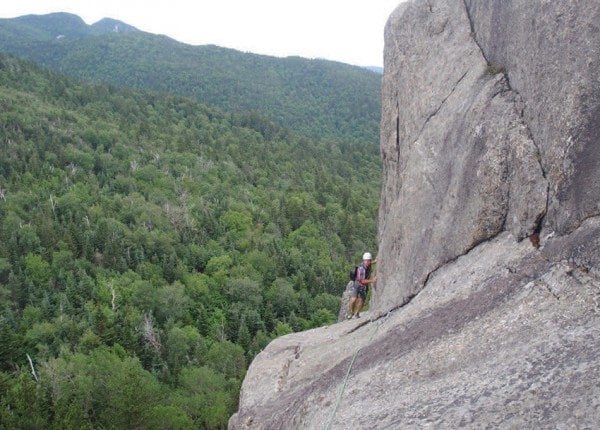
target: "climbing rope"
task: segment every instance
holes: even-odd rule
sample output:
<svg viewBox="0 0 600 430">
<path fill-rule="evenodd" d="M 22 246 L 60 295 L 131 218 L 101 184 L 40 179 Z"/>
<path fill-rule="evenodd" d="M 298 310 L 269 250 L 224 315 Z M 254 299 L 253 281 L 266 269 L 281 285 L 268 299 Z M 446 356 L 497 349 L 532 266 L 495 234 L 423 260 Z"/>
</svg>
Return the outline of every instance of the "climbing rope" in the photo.
<svg viewBox="0 0 600 430">
<path fill-rule="evenodd" d="M 345 390 L 352 368 L 355 360 L 359 352 L 363 347 L 365 345 L 369 345 L 377 332 L 379 327 L 390 314 L 392 312 L 388 312 L 384 318 L 377 322 L 367 342 L 363 345 L 357 348 L 354 353 L 351 360 L 337 397 L 336 403 L 327 425 L 325 428 L 326 430 L 330 430 L 334 419 L 341 402 L 341 399 Z"/>
</svg>

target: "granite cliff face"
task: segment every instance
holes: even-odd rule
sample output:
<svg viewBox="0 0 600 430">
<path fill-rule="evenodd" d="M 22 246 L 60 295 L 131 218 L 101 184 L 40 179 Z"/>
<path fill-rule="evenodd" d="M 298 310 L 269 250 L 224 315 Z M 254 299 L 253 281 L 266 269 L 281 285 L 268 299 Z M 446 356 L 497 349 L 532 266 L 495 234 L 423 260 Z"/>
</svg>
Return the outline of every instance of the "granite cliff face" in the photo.
<svg viewBox="0 0 600 430">
<path fill-rule="evenodd" d="M 378 284 L 367 321 L 353 320 L 275 340 L 253 361 L 241 390 L 239 412 L 230 419 L 230 428 L 312 428 L 517 427 L 590 428 L 600 422 L 600 268 L 600 4 L 595 0 L 570 2 L 526 1 L 417 0 L 400 4 L 385 28 L 385 68 L 382 92 L 381 150 L 385 174 L 380 208 Z"/>
</svg>

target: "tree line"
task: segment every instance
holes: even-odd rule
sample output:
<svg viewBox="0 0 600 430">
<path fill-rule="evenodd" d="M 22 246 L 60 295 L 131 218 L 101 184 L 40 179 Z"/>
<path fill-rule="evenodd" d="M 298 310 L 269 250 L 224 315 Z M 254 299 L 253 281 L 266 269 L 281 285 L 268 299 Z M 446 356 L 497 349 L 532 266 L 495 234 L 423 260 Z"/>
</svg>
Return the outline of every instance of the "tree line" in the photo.
<svg viewBox="0 0 600 430">
<path fill-rule="evenodd" d="M 64 74 L 80 79 L 100 81 L 123 86 L 160 91 L 191 97 L 229 112 L 257 111 L 274 123 L 313 138 L 339 138 L 377 145 L 379 134 L 381 75 L 360 67 L 318 59 L 313 60 L 297 57 L 279 58 L 242 52 L 212 45 L 191 46 L 163 36 L 137 31 L 118 33 L 100 26 L 87 26 L 80 18 L 73 15 L 57 13 L 39 16 L 29 16 L 0 20 L 0 51 L 12 53 Z"/>
</svg>

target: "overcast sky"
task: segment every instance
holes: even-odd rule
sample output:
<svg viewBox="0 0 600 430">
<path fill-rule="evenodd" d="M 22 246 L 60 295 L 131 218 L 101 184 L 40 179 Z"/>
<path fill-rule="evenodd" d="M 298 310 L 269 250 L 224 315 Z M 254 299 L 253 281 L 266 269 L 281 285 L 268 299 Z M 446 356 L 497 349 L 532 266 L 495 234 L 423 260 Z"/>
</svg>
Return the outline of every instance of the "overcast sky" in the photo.
<svg viewBox="0 0 600 430">
<path fill-rule="evenodd" d="M 104 17 L 111 17 L 125 22 L 147 32 L 165 34 L 177 40 L 194 45 L 211 44 L 255 53 L 280 56 L 297 55 L 309 58 L 324 58 L 362 66 L 382 66 L 383 32 L 387 17 L 402 0 L 136 0 L 1 0 L 0 5 L 0 17 L 14 17 L 27 14 L 42 14 L 61 11 L 77 14 L 90 24 Z"/>
</svg>

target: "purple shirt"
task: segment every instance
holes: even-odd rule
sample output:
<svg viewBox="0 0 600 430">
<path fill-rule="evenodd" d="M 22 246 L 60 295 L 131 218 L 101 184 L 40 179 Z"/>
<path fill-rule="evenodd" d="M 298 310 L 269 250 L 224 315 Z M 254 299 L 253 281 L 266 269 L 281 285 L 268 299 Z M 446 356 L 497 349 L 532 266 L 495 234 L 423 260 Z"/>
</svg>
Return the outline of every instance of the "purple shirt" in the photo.
<svg viewBox="0 0 600 430">
<path fill-rule="evenodd" d="M 363 282 L 366 278 L 366 268 L 364 267 L 364 263 L 362 263 L 362 264 L 358 266 L 356 274 L 356 281 L 362 286 L 366 286 L 366 284 L 363 284 Z"/>
</svg>

